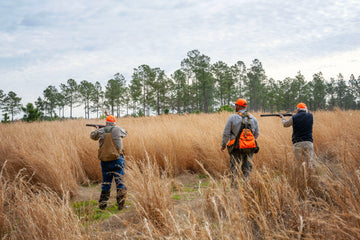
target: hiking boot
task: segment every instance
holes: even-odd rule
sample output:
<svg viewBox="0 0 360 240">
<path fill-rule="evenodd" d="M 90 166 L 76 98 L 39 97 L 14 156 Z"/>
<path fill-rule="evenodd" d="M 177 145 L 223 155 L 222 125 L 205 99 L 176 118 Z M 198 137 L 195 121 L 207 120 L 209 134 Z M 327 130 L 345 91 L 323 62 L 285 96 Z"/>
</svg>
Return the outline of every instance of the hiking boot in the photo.
<svg viewBox="0 0 360 240">
<path fill-rule="evenodd" d="M 99 203 L 99 207 L 102 211 L 103 210 L 107 207 L 107 201 L 109 200 L 110 196 L 110 191 L 106 191 L 102 190 L 101 193 Z"/>
<path fill-rule="evenodd" d="M 122 189 L 117 189 L 117 194 L 116 198 L 118 206 L 118 209 L 121 210 L 125 207 L 126 191 L 126 189 L 124 189 L 120 188 Z"/>
</svg>

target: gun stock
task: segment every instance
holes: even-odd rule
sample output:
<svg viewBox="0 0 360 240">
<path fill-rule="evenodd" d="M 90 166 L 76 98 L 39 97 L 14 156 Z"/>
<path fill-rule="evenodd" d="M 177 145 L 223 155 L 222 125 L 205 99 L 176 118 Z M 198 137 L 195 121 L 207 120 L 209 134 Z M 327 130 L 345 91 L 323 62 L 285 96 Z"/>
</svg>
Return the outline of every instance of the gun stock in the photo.
<svg viewBox="0 0 360 240">
<path fill-rule="evenodd" d="M 106 127 L 104 126 L 106 125 L 94 124 L 86 124 L 86 126 L 96 127 L 97 126 L 100 128 Z"/>
<path fill-rule="evenodd" d="M 292 116 L 292 114 L 290 113 L 283 113 L 281 114 L 261 114 L 260 117 L 267 117 L 278 116 L 279 118 L 280 115 L 287 116 Z"/>
</svg>

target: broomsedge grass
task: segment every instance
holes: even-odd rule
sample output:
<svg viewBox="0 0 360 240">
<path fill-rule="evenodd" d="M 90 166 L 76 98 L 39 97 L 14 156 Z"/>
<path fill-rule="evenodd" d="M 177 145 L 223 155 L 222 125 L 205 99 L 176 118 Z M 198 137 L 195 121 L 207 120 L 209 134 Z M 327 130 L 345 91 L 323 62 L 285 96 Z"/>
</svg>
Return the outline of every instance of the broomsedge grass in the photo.
<svg viewBox="0 0 360 240">
<path fill-rule="evenodd" d="M 84 127 L 85 123 L 104 123 L 98 120 L 76 120 L 59 122 L 0 124 L 0 135 L 1 190 L 0 199 L 0 231 L 2 239 L 60 239 L 357 239 L 360 234 L 360 133 L 360 111 L 337 111 L 330 112 L 314 112 L 314 143 L 315 151 L 314 166 L 312 170 L 304 168 L 300 171 L 293 157 L 291 139 L 292 128 L 283 128 L 279 118 L 261 118 L 255 113 L 260 125 L 260 136 L 258 140 L 260 151 L 253 159 L 253 170 L 248 181 L 239 180 L 237 189 L 230 188 L 228 153 L 219 152 L 222 132 L 229 113 L 176 116 L 166 116 L 118 119 L 118 124 L 130 133 L 124 140 L 126 155 L 126 181 L 131 208 L 114 214 L 106 220 L 107 226 L 92 221 L 85 227 L 71 208 L 70 197 L 76 195 L 79 184 L 99 183 L 101 179 L 100 167 L 97 158 L 97 142 L 89 139 L 91 129 Z M 196 174 L 207 176 L 205 184 L 193 182 L 192 189 L 177 178 L 183 174 L 189 176 Z M 190 197 L 173 198 L 175 194 L 186 195 Z"/>
<path fill-rule="evenodd" d="M 74 214 L 71 207 L 69 192 L 64 192 L 61 199 L 57 193 L 52 191 L 46 187 L 42 188 L 35 188 L 23 177 L 21 169 L 18 174 L 14 177 L 13 181 L 6 180 L 1 171 L 0 178 L 0 187 L 1 193 L 0 200 L 1 206 L 0 223 L 0 233 L 1 239 L 87 239 L 79 223 L 79 219 Z"/>
</svg>

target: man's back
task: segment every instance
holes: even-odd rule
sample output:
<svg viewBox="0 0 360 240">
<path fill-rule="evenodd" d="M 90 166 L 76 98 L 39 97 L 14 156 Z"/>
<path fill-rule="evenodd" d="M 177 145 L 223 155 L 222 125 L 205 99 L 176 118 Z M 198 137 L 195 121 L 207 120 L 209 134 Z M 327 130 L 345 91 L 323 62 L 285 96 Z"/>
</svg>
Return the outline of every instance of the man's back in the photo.
<svg viewBox="0 0 360 240">
<path fill-rule="evenodd" d="M 292 142 L 295 143 L 304 141 L 308 141 L 313 142 L 313 133 L 312 135 L 313 129 L 313 116 L 312 114 L 305 111 L 299 111 L 298 113 L 292 116 L 293 120 L 293 129 Z"/>
<path fill-rule="evenodd" d="M 92 132 L 91 134 L 91 138 L 94 140 L 99 140 L 99 147 L 101 147 L 103 143 L 105 136 L 105 131 L 109 132 L 112 127 L 111 135 L 113 140 L 117 147 L 121 150 L 123 150 L 122 138 L 124 138 L 127 134 L 126 130 L 119 127 L 120 126 L 114 126 L 108 125 L 105 127 Z"/>
<path fill-rule="evenodd" d="M 223 132 L 223 140 L 222 145 L 225 146 L 229 140 L 234 139 L 238 133 L 240 129 L 242 120 L 242 115 L 241 117 L 238 113 L 234 113 L 236 114 L 231 115 L 228 119 Z M 259 137 L 259 131 L 258 122 L 256 118 L 250 114 L 250 119 L 249 123 L 251 124 L 251 129 L 255 138 Z M 245 111 L 240 111 L 243 112 Z"/>
</svg>

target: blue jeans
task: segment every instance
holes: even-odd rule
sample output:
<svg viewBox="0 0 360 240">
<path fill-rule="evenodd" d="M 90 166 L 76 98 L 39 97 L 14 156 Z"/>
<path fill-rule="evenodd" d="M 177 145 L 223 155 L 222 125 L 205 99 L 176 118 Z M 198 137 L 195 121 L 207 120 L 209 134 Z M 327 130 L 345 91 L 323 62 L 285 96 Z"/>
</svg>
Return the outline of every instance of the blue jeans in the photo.
<svg viewBox="0 0 360 240">
<path fill-rule="evenodd" d="M 124 173 L 125 167 L 125 162 L 124 157 L 122 154 L 117 160 L 111 161 L 101 161 L 101 167 L 103 180 L 102 183 L 102 190 L 105 191 L 110 191 L 113 178 L 115 179 L 116 187 L 118 189 L 126 189 L 125 185 L 124 184 L 124 179 L 125 171 Z"/>
</svg>

